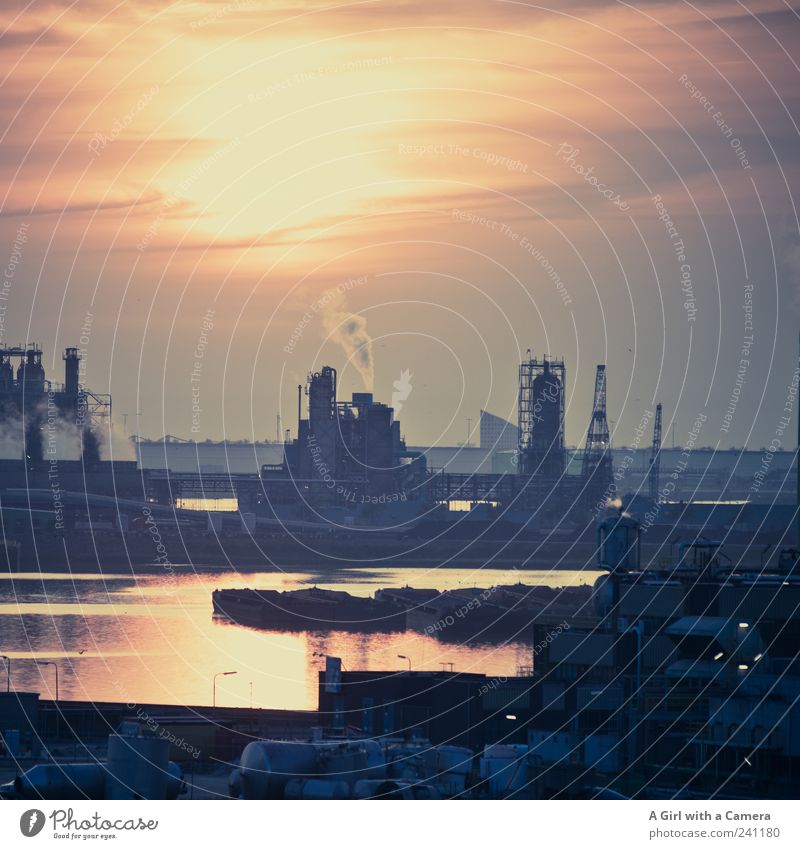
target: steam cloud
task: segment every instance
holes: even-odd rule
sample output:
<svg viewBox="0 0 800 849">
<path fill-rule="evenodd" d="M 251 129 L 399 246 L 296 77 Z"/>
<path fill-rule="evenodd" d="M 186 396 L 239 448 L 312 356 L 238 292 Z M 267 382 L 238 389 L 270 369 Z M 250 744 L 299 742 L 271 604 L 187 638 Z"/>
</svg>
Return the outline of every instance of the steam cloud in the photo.
<svg viewBox="0 0 800 849">
<path fill-rule="evenodd" d="M 7 406 L 0 410 L 0 459 L 21 459 L 26 455 L 35 462 L 50 460 L 79 460 L 82 455 L 87 462 L 95 462 L 101 458 L 102 436 L 95 430 L 80 428 L 58 411 L 58 415 L 43 402 L 23 416 L 15 407 Z"/>
<path fill-rule="evenodd" d="M 372 391 L 374 383 L 374 364 L 372 346 L 372 339 L 367 330 L 367 321 L 365 317 L 353 313 L 348 310 L 345 295 L 332 289 L 322 300 L 325 304 L 322 314 L 325 331 L 331 339 L 341 346 L 361 376 L 366 391 Z"/>
</svg>

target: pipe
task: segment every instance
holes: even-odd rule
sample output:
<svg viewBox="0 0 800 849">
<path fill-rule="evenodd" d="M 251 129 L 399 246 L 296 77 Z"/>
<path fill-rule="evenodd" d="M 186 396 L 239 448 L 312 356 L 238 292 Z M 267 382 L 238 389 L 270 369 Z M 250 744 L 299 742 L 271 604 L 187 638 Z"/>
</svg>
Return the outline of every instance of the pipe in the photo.
<svg viewBox="0 0 800 849">
<path fill-rule="evenodd" d="M 37 764 L 15 779 L 14 786 L 18 799 L 57 799 L 61 800 L 92 799 L 103 799 L 105 795 L 105 783 L 106 775 L 105 766 L 100 763 L 76 763 L 72 764 Z"/>
<path fill-rule="evenodd" d="M 297 409 L 298 435 L 298 440 L 300 435 L 300 423 L 302 416 L 302 385 L 298 383 L 297 390 L 298 388 Z"/>
</svg>

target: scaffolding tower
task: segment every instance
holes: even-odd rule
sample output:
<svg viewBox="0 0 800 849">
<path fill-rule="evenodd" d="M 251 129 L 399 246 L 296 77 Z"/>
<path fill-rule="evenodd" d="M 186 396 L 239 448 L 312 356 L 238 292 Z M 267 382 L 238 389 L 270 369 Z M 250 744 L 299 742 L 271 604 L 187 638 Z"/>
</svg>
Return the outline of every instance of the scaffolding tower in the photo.
<svg viewBox="0 0 800 849">
<path fill-rule="evenodd" d="M 564 432 L 564 402 L 566 378 L 564 359 L 552 359 L 545 355 L 541 360 L 534 357 L 529 348 L 525 359 L 519 366 L 518 427 L 519 472 L 523 474 L 539 474 L 547 477 L 558 478 L 563 474 L 565 467 Z"/>
</svg>

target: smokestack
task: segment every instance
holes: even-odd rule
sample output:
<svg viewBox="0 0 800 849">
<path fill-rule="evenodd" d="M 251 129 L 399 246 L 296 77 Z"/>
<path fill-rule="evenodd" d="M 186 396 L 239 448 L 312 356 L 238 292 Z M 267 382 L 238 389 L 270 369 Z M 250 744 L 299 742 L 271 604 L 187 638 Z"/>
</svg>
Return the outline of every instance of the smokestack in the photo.
<svg viewBox="0 0 800 849">
<path fill-rule="evenodd" d="M 300 427 L 300 423 L 302 416 L 302 385 L 298 384 L 297 388 L 298 390 L 297 411 L 298 433 L 298 440 L 299 438 Z"/>
<path fill-rule="evenodd" d="M 65 349 L 63 356 L 65 364 L 65 393 L 72 395 L 77 395 L 79 391 L 79 360 L 78 349 L 74 347 L 70 347 Z"/>
</svg>

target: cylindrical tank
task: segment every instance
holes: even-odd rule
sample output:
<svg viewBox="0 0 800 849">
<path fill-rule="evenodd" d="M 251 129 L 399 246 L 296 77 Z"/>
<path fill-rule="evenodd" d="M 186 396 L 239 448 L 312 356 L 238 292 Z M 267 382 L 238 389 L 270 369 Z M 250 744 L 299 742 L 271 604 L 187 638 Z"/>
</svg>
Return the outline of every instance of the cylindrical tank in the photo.
<svg viewBox="0 0 800 849">
<path fill-rule="evenodd" d="M 612 581 L 608 575 L 602 575 L 596 579 L 592 589 L 592 599 L 594 610 L 598 617 L 605 618 L 614 607 L 614 589 Z"/>
<path fill-rule="evenodd" d="M 343 781 L 316 779 L 292 779 L 286 785 L 284 798 L 289 799 L 324 800 L 341 800 L 350 798 L 350 789 L 347 783 Z"/>
<path fill-rule="evenodd" d="M 346 780 L 349 776 L 364 776 L 367 770 L 366 751 L 354 747 L 338 747 L 320 751 L 319 770 L 320 774 Z"/>
<path fill-rule="evenodd" d="M 382 745 L 377 740 L 369 739 L 360 742 L 366 750 L 367 762 L 367 772 L 365 778 L 370 779 L 374 779 L 383 778 L 386 773 L 386 756 Z"/>
<path fill-rule="evenodd" d="M 104 798 L 106 774 L 104 766 L 99 763 L 57 764 L 40 764 L 32 767 L 23 774 L 15 779 L 14 785 L 16 793 L 23 799 L 48 799 L 68 800 L 85 799 L 100 799 Z"/>
<path fill-rule="evenodd" d="M 549 368 L 546 360 L 543 370 L 532 382 L 532 405 L 533 433 L 532 446 L 535 450 L 546 451 L 558 447 L 561 435 L 561 412 L 563 387 L 559 378 Z"/>
<path fill-rule="evenodd" d="M 436 783 L 450 795 L 460 793 L 464 791 L 471 768 L 473 759 L 473 751 L 467 748 L 454 746 L 442 745 L 437 747 L 437 774 Z"/>
<path fill-rule="evenodd" d="M 486 784 L 490 796 L 497 798 L 505 798 L 511 796 L 525 787 L 528 781 L 527 768 L 529 747 L 519 744 L 499 744 L 485 747 L 484 753 L 480 763 L 480 777 Z"/>
<path fill-rule="evenodd" d="M 605 519 L 598 523 L 598 562 L 601 567 L 613 571 L 627 572 L 632 571 L 639 571 L 640 557 L 640 523 L 632 517 L 624 514 L 619 514 Z"/>
<path fill-rule="evenodd" d="M 313 744 L 262 740 L 249 743 L 242 752 L 239 770 L 240 774 L 239 783 L 240 797 L 246 799 L 274 799 L 283 798 L 286 785 L 291 779 L 312 777 L 316 774 L 318 762 L 318 750 Z"/>
<path fill-rule="evenodd" d="M 165 738 L 150 736 L 131 736 L 110 734 L 108 744 L 106 799 L 165 799 L 170 778 L 169 765 L 169 741 Z"/>
</svg>

